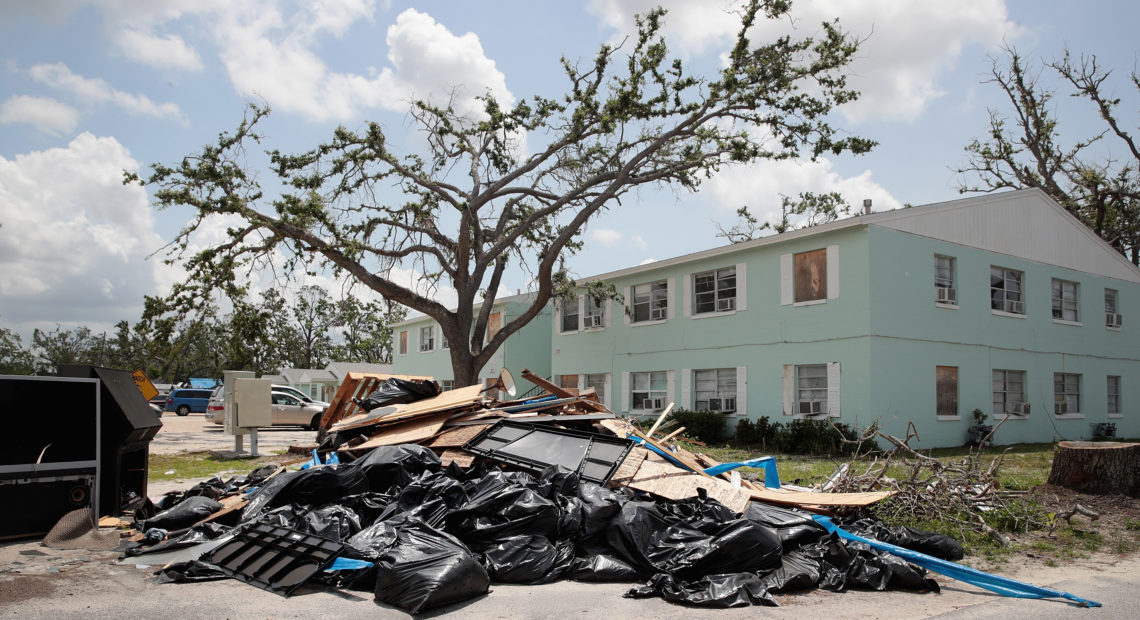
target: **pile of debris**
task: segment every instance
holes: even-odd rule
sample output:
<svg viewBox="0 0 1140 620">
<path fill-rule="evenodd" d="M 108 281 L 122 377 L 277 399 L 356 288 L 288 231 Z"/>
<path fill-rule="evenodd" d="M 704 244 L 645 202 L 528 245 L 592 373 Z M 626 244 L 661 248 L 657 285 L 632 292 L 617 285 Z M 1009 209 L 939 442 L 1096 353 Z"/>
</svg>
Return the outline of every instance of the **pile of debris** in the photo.
<svg viewBox="0 0 1140 620">
<path fill-rule="evenodd" d="M 771 594 L 817 587 L 840 592 L 848 587 L 939 591 L 923 566 L 946 573 L 962 555 L 961 547 L 949 537 L 903 528 L 890 528 L 859 514 L 841 514 L 872 504 L 890 493 L 825 493 L 782 486 L 770 457 L 725 465 L 679 447 L 674 441 L 683 428 L 657 438 L 668 409 L 645 434 L 607 410 L 592 392 L 565 390 L 523 371 L 543 393 L 504 402 L 487 397 L 480 385 L 441 393 L 432 381 L 402 378 L 347 378 L 322 422 L 322 440 L 312 460 L 296 471 L 266 466 L 244 478 L 211 481 L 163 498 L 155 508 L 140 507 L 133 517 L 144 538 L 126 554 L 149 564 L 167 563 L 159 579 L 180 582 L 232 577 L 285 596 L 306 583 L 373 592 L 376 600 L 414 613 L 484 595 L 492 582 L 539 584 L 563 579 L 642 583 L 627 593 L 629 597 L 659 596 L 678 603 L 715 607 L 776 604 Z M 743 466 L 764 468 L 763 483 L 742 479 L 737 469 Z M 820 513 L 837 515 L 838 527 Z M 511 388 L 509 376 L 498 387 Z"/>
</svg>

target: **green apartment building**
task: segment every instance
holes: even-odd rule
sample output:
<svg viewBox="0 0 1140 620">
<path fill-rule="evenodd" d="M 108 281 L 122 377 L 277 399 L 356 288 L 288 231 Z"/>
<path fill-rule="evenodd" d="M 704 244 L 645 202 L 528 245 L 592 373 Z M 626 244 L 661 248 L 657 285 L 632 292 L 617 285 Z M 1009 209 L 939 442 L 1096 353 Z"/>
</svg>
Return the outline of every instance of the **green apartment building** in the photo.
<svg viewBox="0 0 1140 620">
<path fill-rule="evenodd" d="M 786 421 L 796 418 L 833 419 L 861 427 L 877 421 L 885 432 L 902 436 L 909 421 L 916 425 L 922 448 L 962 445 L 977 408 L 994 424 L 1006 420 L 994 437 L 998 443 L 1085 439 L 1112 423 L 1119 437 L 1139 437 L 1140 327 L 1127 327 L 1140 319 L 1140 271 L 1039 190 L 1024 190 L 865 215 L 586 278 L 612 282 L 626 299 L 598 304 L 587 298 L 555 307 L 546 321 L 550 375 L 563 386 L 596 387 L 611 410 L 624 415 L 652 415 L 671 401 L 684 408 L 721 411 L 730 427 L 741 417 Z M 434 374 L 427 366 L 401 364 L 410 354 L 396 357 L 397 373 Z M 530 359 L 541 357 L 539 340 L 529 333 L 514 346 L 536 348 Z M 518 347 L 501 361 L 513 371 L 523 368 L 512 361 Z M 483 370 L 488 377 L 498 373 L 497 367 Z"/>
</svg>

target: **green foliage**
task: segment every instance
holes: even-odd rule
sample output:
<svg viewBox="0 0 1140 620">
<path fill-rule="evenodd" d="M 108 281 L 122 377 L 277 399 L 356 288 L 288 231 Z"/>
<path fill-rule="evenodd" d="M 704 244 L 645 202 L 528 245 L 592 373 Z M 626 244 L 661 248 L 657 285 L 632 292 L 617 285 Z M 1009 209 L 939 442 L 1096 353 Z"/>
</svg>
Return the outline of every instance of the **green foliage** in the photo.
<svg viewBox="0 0 1140 620">
<path fill-rule="evenodd" d="M 33 374 L 35 369 L 34 358 L 31 352 L 23 347 L 21 336 L 8 328 L 0 328 L 0 374 L 25 375 Z"/>
<path fill-rule="evenodd" d="M 795 419 L 785 424 L 778 422 L 772 422 L 765 416 L 754 422 L 749 419 L 743 419 L 737 422 L 734 444 L 742 446 L 756 446 L 769 450 L 792 454 L 825 455 L 843 456 L 854 454 L 858 444 L 844 442 L 857 440 L 861 434 L 859 429 L 854 429 L 845 423 L 836 423 L 819 420 Z"/>
<path fill-rule="evenodd" d="M 683 433 L 686 437 L 693 438 L 708 444 L 721 444 L 725 439 L 725 418 L 723 413 L 708 411 L 695 411 L 684 409 L 674 409 L 670 415 L 669 420 L 676 423 L 676 427 L 682 427 L 686 429 Z"/>
</svg>

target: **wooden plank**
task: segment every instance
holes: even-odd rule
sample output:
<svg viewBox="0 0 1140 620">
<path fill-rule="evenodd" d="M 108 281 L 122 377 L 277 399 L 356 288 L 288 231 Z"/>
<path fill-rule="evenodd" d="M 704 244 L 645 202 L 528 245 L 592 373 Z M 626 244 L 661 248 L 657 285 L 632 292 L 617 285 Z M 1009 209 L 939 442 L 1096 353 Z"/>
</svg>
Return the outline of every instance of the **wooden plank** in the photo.
<svg viewBox="0 0 1140 620">
<path fill-rule="evenodd" d="M 237 495 L 233 495 L 217 500 L 222 504 L 222 508 L 208 516 L 198 522 L 198 524 L 210 522 L 220 519 L 220 518 L 242 509 L 248 504 L 248 499 Z"/>
<path fill-rule="evenodd" d="M 348 448 L 341 448 L 347 451 L 361 451 L 370 450 L 376 447 L 418 442 L 435 436 L 440 430 L 450 414 L 445 412 L 430 416 L 424 416 L 402 423 L 393 425 L 374 435 L 367 442 Z"/>
<path fill-rule="evenodd" d="M 433 380 L 433 377 L 425 376 L 403 375 L 376 373 L 348 372 L 338 387 L 336 394 L 322 417 L 320 427 L 326 429 L 359 409 L 352 401 L 353 398 L 359 398 L 368 395 L 359 393 L 366 387 L 376 385 L 390 378 L 397 378 L 407 380 Z"/>
<path fill-rule="evenodd" d="M 439 434 L 426 445 L 432 448 L 438 448 L 461 447 L 486 429 L 491 424 L 482 424 L 484 425 L 461 426 L 444 431 Z"/>
<path fill-rule="evenodd" d="M 459 450 L 447 449 L 440 455 L 441 467 L 447 467 L 450 463 L 455 463 L 459 466 L 464 468 L 469 467 L 474 463 L 475 455 Z"/>
<path fill-rule="evenodd" d="M 608 486 L 612 488 L 619 488 L 625 486 L 636 474 L 642 463 L 646 460 L 650 453 L 644 448 L 635 445 L 630 451 L 609 481 Z"/>
<path fill-rule="evenodd" d="M 663 411 L 653 426 L 649 430 L 645 435 L 647 437 L 652 437 L 653 433 L 655 432 L 672 410 L 674 406 L 674 402 L 670 402 Z"/>
<path fill-rule="evenodd" d="M 635 476 L 625 485 L 631 488 L 649 493 L 666 499 L 681 500 L 699 495 L 699 489 L 704 489 L 709 497 L 717 500 L 735 512 L 740 513 L 745 511 L 751 498 L 749 491 L 733 487 L 726 482 L 713 478 L 685 471 L 669 463 L 661 463 L 645 460 L 640 466 Z"/>
<path fill-rule="evenodd" d="M 544 389 L 551 394 L 561 398 L 578 398 L 577 389 L 572 392 L 554 384 L 536 375 L 528 369 L 523 369 L 521 373 L 523 378 Z M 604 406 L 596 402 L 583 400 L 583 404 L 587 409 L 598 412 L 602 412 L 606 411 Z"/>
<path fill-rule="evenodd" d="M 352 421 L 344 421 L 333 426 L 332 430 L 340 430 L 396 421 L 427 414 L 446 411 L 453 413 L 455 409 L 474 406 L 479 406 L 482 400 L 481 391 L 481 386 L 475 385 L 444 392 L 433 397 L 410 403 L 391 406 L 383 408 L 386 412 Z"/>
<path fill-rule="evenodd" d="M 661 439 L 660 443 L 664 444 L 678 435 L 683 432 L 687 428 L 682 426 L 672 432 Z"/>
<path fill-rule="evenodd" d="M 671 448 L 667 448 L 660 443 L 643 435 L 639 432 L 635 430 L 633 434 L 640 438 L 648 444 L 658 449 L 686 467 L 690 468 L 694 472 L 699 475 L 711 479 L 715 478 L 703 472 L 704 468 L 700 464 L 693 453 L 677 446 Z"/>
<path fill-rule="evenodd" d="M 864 507 L 878 502 L 890 496 L 894 493 L 889 491 L 852 493 L 835 493 L 803 492 L 786 490 L 766 489 L 753 489 L 749 491 L 753 500 L 808 509 L 819 506 L 844 507 Z"/>
</svg>

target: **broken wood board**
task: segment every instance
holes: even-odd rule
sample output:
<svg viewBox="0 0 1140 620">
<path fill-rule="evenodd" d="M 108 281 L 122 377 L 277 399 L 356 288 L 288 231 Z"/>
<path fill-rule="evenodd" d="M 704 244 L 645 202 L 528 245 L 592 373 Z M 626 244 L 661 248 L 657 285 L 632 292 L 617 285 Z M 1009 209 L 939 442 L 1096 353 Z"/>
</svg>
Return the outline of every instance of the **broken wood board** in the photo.
<svg viewBox="0 0 1140 620">
<path fill-rule="evenodd" d="M 608 484 L 609 488 L 619 488 L 625 486 L 636 474 L 641 465 L 651 454 L 647 449 L 638 446 L 634 446 L 627 455 L 610 480 Z"/>
<path fill-rule="evenodd" d="M 557 385 L 535 374 L 527 369 L 523 369 L 521 373 L 523 378 L 544 389 L 551 394 L 560 398 L 578 398 L 579 396 L 577 389 L 572 392 Z M 584 406 L 588 409 L 598 412 L 606 411 L 606 408 L 602 405 L 593 401 L 584 401 Z"/>
<path fill-rule="evenodd" d="M 486 429 L 491 424 L 483 424 L 479 425 L 460 426 L 444 431 L 439 434 L 426 445 L 432 448 L 440 448 L 461 447 Z"/>
<path fill-rule="evenodd" d="M 745 511 L 752 498 L 749 491 L 734 487 L 721 480 L 685 471 L 669 463 L 661 463 L 645 460 L 641 464 L 636 474 L 625 486 L 671 500 L 682 500 L 699 495 L 699 489 L 705 489 L 709 497 L 718 501 L 735 512 L 740 513 Z"/>
<path fill-rule="evenodd" d="M 342 419 L 363 410 L 353 402 L 353 398 L 363 398 L 373 391 L 382 383 L 390 378 L 416 381 L 425 380 L 433 380 L 433 377 L 422 376 L 354 372 L 348 372 L 338 387 L 337 391 L 321 419 L 320 428 L 326 429 Z"/>
<path fill-rule="evenodd" d="M 480 385 L 474 385 L 445 392 L 433 397 L 406 404 L 397 405 L 382 408 L 384 412 L 377 415 L 369 415 L 361 419 L 346 420 L 334 425 L 330 430 L 343 430 L 372 425 L 385 424 L 427 414 L 446 411 L 451 413 L 460 408 L 480 406 L 482 399 L 481 393 L 483 389 Z"/>
<path fill-rule="evenodd" d="M 388 426 L 365 442 L 344 450 L 356 452 L 370 450 L 376 447 L 418 442 L 436 436 L 451 413 L 444 412 L 433 415 L 420 417 L 403 423 Z"/>
<path fill-rule="evenodd" d="M 876 503 L 894 494 L 890 491 L 843 493 L 832 493 L 810 492 L 770 489 L 764 488 L 758 489 L 745 490 L 750 493 L 751 499 L 764 502 L 810 509 L 820 506 L 835 507 L 863 507 Z"/>
<path fill-rule="evenodd" d="M 677 446 L 670 448 L 664 446 L 636 430 L 634 430 L 633 435 L 643 440 L 646 444 L 655 448 L 686 468 L 690 469 L 698 475 L 711 479 L 716 479 L 704 472 L 704 468 L 697 459 L 695 454 Z"/>
<path fill-rule="evenodd" d="M 475 455 L 459 450 L 447 449 L 440 456 L 441 466 L 446 467 L 452 463 L 464 468 L 469 467 L 474 463 Z"/>
<path fill-rule="evenodd" d="M 232 495 L 217 500 L 222 504 L 222 508 L 201 520 L 195 525 L 214 521 L 219 519 L 234 512 L 242 510 L 248 503 L 248 499 L 238 495 Z"/>
<path fill-rule="evenodd" d="M 596 423 L 596 426 L 600 427 L 619 437 L 626 438 L 636 430 L 632 423 L 627 418 L 616 418 L 603 420 Z"/>
</svg>

